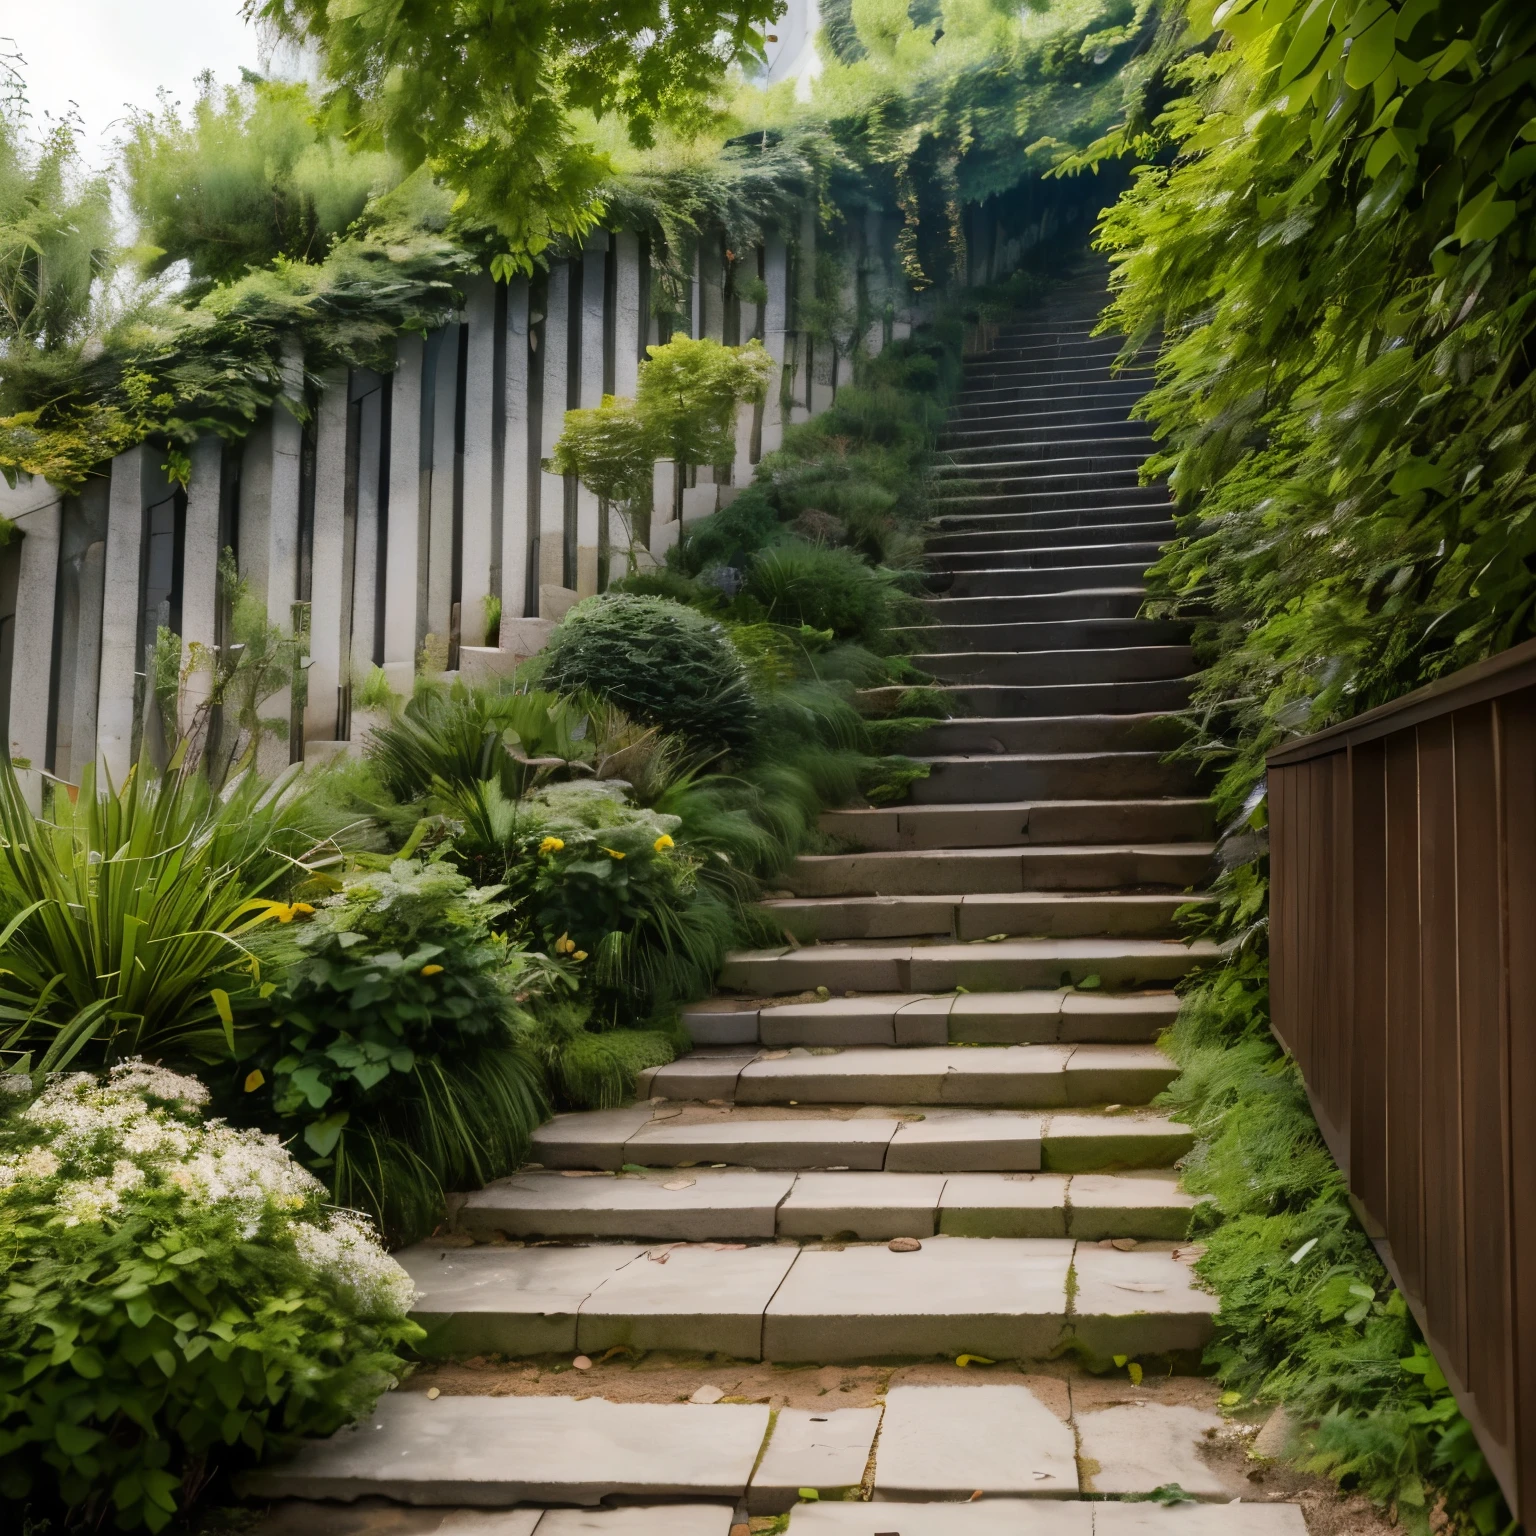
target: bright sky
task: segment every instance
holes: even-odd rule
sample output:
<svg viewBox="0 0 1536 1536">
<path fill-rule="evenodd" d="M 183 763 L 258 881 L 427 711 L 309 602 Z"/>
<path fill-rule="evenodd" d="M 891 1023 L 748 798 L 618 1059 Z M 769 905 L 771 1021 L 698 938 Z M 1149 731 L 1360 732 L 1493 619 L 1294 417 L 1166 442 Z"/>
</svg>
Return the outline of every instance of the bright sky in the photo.
<svg viewBox="0 0 1536 1536">
<path fill-rule="evenodd" d="M 210 67 L 220 81 L 234 83 L 242 66 L 258 67 L 257 33 L 241 19 L 240 0 L 6 0 L 0 7 L 1 51 L 21 53 L 34 124 L 40 125 L 44 110 L 58 117 L 75 102 L 83 118 L 89 158 L 99 163 L 116 135 L 126 105 L 152 108 L 162 85 L 185 103 L 193 97 L 195 75 Z"/>
</svg>

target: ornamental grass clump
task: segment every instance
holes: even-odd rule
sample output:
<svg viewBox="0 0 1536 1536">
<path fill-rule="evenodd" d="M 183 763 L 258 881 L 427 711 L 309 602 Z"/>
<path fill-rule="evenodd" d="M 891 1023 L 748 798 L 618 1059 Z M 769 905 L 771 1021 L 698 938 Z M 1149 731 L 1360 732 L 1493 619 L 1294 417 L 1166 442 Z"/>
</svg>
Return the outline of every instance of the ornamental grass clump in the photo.
<svg viewBox="0 0 1536 1536">
<path fill-rule="evenodd" d="M 8 1265 L 0 1315 L 0 1495 L 19 1518 L 61 1519 L 64 1527 L 162 1529 L 217 1476 L 356 1419 L 405 1372 L 400 1351 L 422 1335 L 407 1316 L 415 1288 L 362 1219 L 330 1208 L 324 1187 L 270 1135 L 202 1119 L 208 1091 L 196 1080 L 135 1060 L 116 1065 L 104 1079 L 84 1073 L 59 1077 L 35 1095 L 26 1077 L 12 1076 L 0 1109 L 0 1232 Z"/>
</svg>

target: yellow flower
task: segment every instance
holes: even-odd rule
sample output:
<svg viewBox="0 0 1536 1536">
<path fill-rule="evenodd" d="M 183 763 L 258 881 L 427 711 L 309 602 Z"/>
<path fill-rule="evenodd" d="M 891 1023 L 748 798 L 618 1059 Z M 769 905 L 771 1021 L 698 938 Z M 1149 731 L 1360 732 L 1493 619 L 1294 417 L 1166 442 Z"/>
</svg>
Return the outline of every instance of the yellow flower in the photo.
<svg viewBox="0 0 1536 1536">
<path fill-rule="evenodd" d="M 444 970 L 443 966 L 436 964 L 427 964 L 421 968 L 420 974 L 424 977 L 429 977 L 440 973 Z"/>
<path fill-rule="evenodd" d="M 671 849 L 675 846 L 674 840 L 669 835 L 663 834 L 656 839 L 653 845 L 654 850 L 658 852 L 662 852 Z"/>
<path fill-rule="evenodd" d="M 268 916 L 275 917 L 280 923 L 289 924 L 300 914 L 313 914 L 315 909 L 310 903 L 298 902 L 287 904 L 278 901 L 256 899 L 246 905 L 250 907 L 264 909 Z"/>
<path fill-rule="evenodd" d="M 572 958 L 579 962 L 588 958 L 588 953 L 583 950 L 576 950 Z"/>
<path fill-rule="evenodd" d="M 625 857 L 624 853 L 611 848 L 604 847 L 600 849 L 614 859 L 621 860 Z"/>
<path fill-rule="evenodd" d="M 562 954 L 574 951 L 576 947 L 575 942 L 570 939 L 568 933 L 563 933 L 555 943 L 556 952 Z"/>
<path fill-rule="evenodd" d="M 565 845 L 564 840 L 551 836 L 547 836 L 541 842 L 537 851 L 542 855 L 547 855 L 564 849 Z"/>
<path fill-rule="evenodd" d="M 256 1091 L 265 1083 L 264 1073 L 259 1069 L 255 1069 L 247 1075 L 244 1081 L 244 1091 L 248 1093 Z"/>
</svg>

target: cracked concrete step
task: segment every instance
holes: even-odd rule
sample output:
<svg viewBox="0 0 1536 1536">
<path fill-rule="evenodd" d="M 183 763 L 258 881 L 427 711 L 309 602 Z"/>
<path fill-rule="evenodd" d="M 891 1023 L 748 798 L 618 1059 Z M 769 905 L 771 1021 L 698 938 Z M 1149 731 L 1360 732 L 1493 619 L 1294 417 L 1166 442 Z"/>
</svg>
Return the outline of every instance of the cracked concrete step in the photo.
<svg viewBox="0 0 1536 1536">
<path fill-rule="evenodd" d="M 1147 1502 L 1134 1503 L 1020 1500 L 999 1498 L 959 1503 L 857 1503 L 830 1502 L 799 1504 L 792 1513 L 787 1536 L 1306 1536 L 1307 1524 L 1299 1505 L 1281 1503 L 1165 1506 Z"/>
<path fill-rule="evenodd" d="M 419 1392 L 386 1393 L 366 1419 L 323 1440 L 307 1442 L 294 1457 L 241 1475 L 237 1485 L 243 1498 L 355 1500 L 362 1497 L 387 1498 L 406 1505 L 459 1504 L 495 1508 L 531 1503 L 597 1504 L 604 1499 L 685 1498 L 738 1500 L 744 1496 L 769 1423 L 767 1406 L 615 1404 L 597 1398 L 444 1396 L 434 1400 Z"/>
<path fill-rule="evenodd" d="M 1095 408 L 1091 402 L 1081 402 L 1057 411 L 1008 411 L 1005 406 L 985 420 L 953 420 L 941 434 L 938 441 L 941 448 L 957 444 L 981 443 L 990 438 L 1019 443 L 1045 443 L 1086 439 L 1147 442 L 1156 447 L 1147 422 L 1132 417 L 1128 407 Z"/>
<path fill-rule="evenodd" d="M 932 536 L 925 547 L 929 558 L 954 554 L 1000 554 L 1022 547 L 1045 549 L 1090 544 L 1113 545 L 1129 541 L 1165 542 L 1173 537 L 1176 527 L 1164 508 L 1107 508 L 1100 514 L 1084 515 L 1075 521 L 1054 526 L 1019 515 L 1000 520 L 1004 526 Z"/>
<path fill-rule="evenodd" d="M 956 707 L 977 716 L 1043 716 L 1052 714 L 1075 715 L 1082 712 L 1142 714 L 1154 711 L 1177 713 L 1189 709 L 1194 684 L 1189 677 L 1139 682 L 1112 682 L 1026 686 L 974 684 L 942 685 Z"/>
<path fill-rule="evenodd" d="M 1139 1111 L 1056 1111 L 1044 1115 L 997 1109 L 935 1108 L 905 1112 L 875 1106 L 847 1115 L 824 1109 L 759 1109 L 748 1105 L 704 1110 L 638 1105 L 628 1109 L 559 1115 L 535 1132 L 532 1152 L 540 1168 L 617 1171 L 625 1167 L 652 1168 L 734 1167 L 760 1170 L 932 1172 L 1099 1172 L 1127 1168 L 1168 1167 L 1194 1144 L 1190 1131 L 1161 1116 Z"/>
<path fill-rule="evenodd" d="M 1075 454 L 1066 451 L 1066 444 L 1058 444 L 1044 456 L 1029 454 L 1019 458 L 1005 450 L 995 450 L 991 458 L 955 457 L 935 464 L 932 471 L 936 480 L 948 486 L 958 481 L 1001 479 L 1039 480 L 1052 484 L 1081 480 L 1086 484 L 1119 485 L 1129 475 L 1131 484 L 1139 483 L 1139 471 L 1146 456 L 1132 446 L 1111 440 L 1108 444 L 1092 446 Z"/>
<path fill-rule="evenodd" d="M 1112 381 L 1100 377 L 1025 385 L 1006 385 L 986 384 L 961 391 L 952 419 L 963 419 L 975 409 L 1000 404 L 1014 405 L 1037 402 L 1054 405 L 1068 400 L 1091 400 L 1097 403 L 1124 402 L 1127 407 L 1135 404 L 1145 394 L 1145 384 L 1138 380 Z"/>
<path fill-rule="evenodd" d="M 1195 669 L 1189 645 L 1150 645 L 1133 647 L 990 652 L 965 650 L 934 654 L 916 653 L 911 659 L 915 665 L 949 686 L 1043 686 L 1171 680 L 1187 678 Z"/>
<path fill-rule="evenodd" d="M 780 928 L 802 942 L 943 935 L 962 941 L 1019 936 L 1064 938 L 1091 937 L 1167 938 L 1179 936 L 1184 930 L 1176 915 L 1185 905 L 1210 899 L 1182 894 L 1146 893 L 1077 895 L 1052 891 L 969 896 L 849 896 L 764 901 L 761 906 Z"/>
<path fill-rule="evenodd" d="M 574 1179 L 551 1171 L 527 1171 L 499 1180 L 464 1198 L 454 1228 L 483 1242 L 531 1238 L 695 1242 L 765 1241 L 778 1237 L 885 1241 L 898 1237 L 1058 1237 L 1180 1240 L 1187 1232 L 1197 1202 L 1179 1188 L 1176 1176 L 1166 1172 L 1107 1174 L 1005 1173 L 801 1172 L 695 1169 L 681 1175 L 675 1170 Z"/>
<path fill-rule="evenodd" d="M 937 1105 L 1048 1108 L 1102 1104 L 1146 1105 L 1178 1075 L 1173 1062 L 1154 1045 L 1084 1044 L 1033 1044 L 982 1048 L 966 1046 L 870 1046 L 742 1053 L 729 1048 L 700 1050 L 640 1074 L 636 1096 L 666 1100 L 720 1100 L 741 1105 L 814 1104 L 916 1106 Z"/>
<path fill-rule="evenodd" d="M 1124 800 L 1064 800 L 1030 801 L 982 800 L 829 811 L 821 815 L 820 830 L 863 850 L 970 848 L 1067 843 L 1095 844 L 1141 840 L 1153 842 L 1210 841 L 1215 833 L 1210 801 L 1192 798 L 1148 798 Z"/>
<path fill-rule="evenodd" d="M 756 996 L 803 992 L 824 985 L 831 991 L 949 991 L 961 985 L 972 991 L 1007 991 L 1071 985 L 1096 976 L 1105 987 L 1124 990 L 1173 983 L 1199 965 L 1211 963 L 1223 953 L 1218 945 L 1205 941 L 1105 939 L 1007 939 L 994 944 L 881 942 L 841 943 L 732 953 L 726 960 L 719 982 L 728 989 Z"/>
<path fill-rule="evenodd" d="M 1167 762 L 1158 751 L 1089 752 L 1039 751 L 931 755 L 909 747 L 908 755 L 930 766 L 929 776 L 911 783 L 907 805 L 927 805 L 1035 800 L 1041 801 L 1142 798 L 1187 795 L 1200 786 L 1196 768 L 1188 762 Z"/>
<path fill-rule="evenodd" d="M 1117 524 L 1138 523 L 1167 523 L 1172 517 L 1172 504 L 1143 500 L 1124 503 L 1060 508 L 1042 511 L 966 511 L 945 513 L 932 520 L 928 548 L 935 549 L 951 546 L 953 541 L 972 537 L 1017 534 L 1016 543 L 1029 542 L 1025 535 L 1040 530 L 1063 532 L 1074 529 L 1097 530 Z"/>
<path fill-rule="evenodd" d="M 1116 543 L 1090 541 L 1051 547 L 1022 547 L 972 552 L 962 551 L 939 551 L 926 557 L 934 571 L 951 573 L 1006 570 L 1023 571 L 1042 569 L 1062 569 L 1076 573 L 1076 567 L 1139 564 L 1144 571 L 1156 560 L 1164 541 L 1129 536 Z"/>
<path fill-rule="evenodd" d="M 1145 597 L 1145 588 L 1139 585 L 1116 589 L 1031 595 L 969 598 L 930 597 L 924 600 L 934 625 L 941 627 L 981 626 L 1094 619 L 1125 622 L 1135 620 Z"/>
<path fill-rule="evenodd" d="M 1166 508 L 1171 504 L 1167 487 L 1155 484 L 1144 485 L 1134 476 L 1123 483 L 1097 489 L 1042 486 L 1035 490 L 1023 488 L 989 492 L 963 481 L 946 482 L 944 488 L 947 494 L 935 495 L 930 502 L 936 518 L 960 515 L 996 515 L 1069 510 L 1101 512 L 1120 506 L 1141 505 Z"/>
<path fill-rule="evenodd" d="M 1160 713 L 1147 712 L 1140 715 L 1083 713 L 1042 717 L 959 717 L 936 721 L 911 739 L 910 750 L 932 756 L 1117 752 L 1136 751 L 1165 753 L 1186 740 L 1190 726 Z"/>
<path fill-rule="evenodd" d="M 1056 619 L 994 623 L 945 621 L 906 627 L 893 631 L 926 655 L 975 651 L 983 653 L 1036 653 L 1048 651 L 1084 652 L 1097 647 L 1118 650 L 1147 647 L 1182 646 L 1188 638 L 1192 622 L 1148 620 L 1133 617 Z"/>
<path fill-rule="evenodd" d="M 1150 1244 L 1126 1251 L 1061 1238 L 976 1239 L 936 1236 L 915 1252 L 894 1252 L 884 1245 L 805 1248 L 793 1242 L 751 1246 L 720 1245 L 445 1248 L 424 1244 L 398 1255 L 419 1289 L 413 1316 L 428 1332 L 419 1349 L 427 1355 L 669 1349 L 775 1361 L 827 1363 L 979 1353 L 998 1359 L 1040 1359 L 1070 1347 L 1095 1363 L 1117 1354 L 1158 1355 L 1197 1352 L 1210 1338 L 1218 1298 L 1196 1287 L 1191 1265 L 1195 1251 Z M 744 1489 L 752 1468 L 729 1443 L 699 1497 L 717 1496 L 738 1479 Z M 651 1478 L 681 1482 L 686 1471 L 660 1458 Z M 525 1500 L 552 1499 L 553 1465 Z M 644 1496 L 630 1461 L 628 1494 Z M 593 1457 L 585 1478 L 602 1477 L 603 1459 Z M 506 1398 L 489 1401 L 539 1403 L 550 1399 Z M 294 1495 L 316 1497 L 313 1482 Z"/>
<path fill-rule="evenodd" d="M 1129 887 L 1162 886 L 1184 891 L 1199 885 L 1211 874 L 1214 847 L 1204 843 L 1176 843 L 1159 845 L 1033 846 L 1010 848 L 907 850 L 799 856 L 782 879 L 794 896 L 881 895 L 969 895 L 1036 890 L 1065 891 L 1107 891 Z"/>
<path fill-rule="evenodd" d="M 1153 1041 L 1172 1024 L 1180 1006 L 1176 994 L 1164 991 L 1115 994 L 1060 989 L 947 995 L 875 993 L 804 1003 L 754 1004 L 719 996 L 683 1010 L 682 1021 L 697 1046 L 765 1045 L 770 1048 L 941 1045 L 945 1044 L 1142 1043 Z"/>
<path fill-rule="evenodd" d="M 999 597 L 1044 596 L 1090 590 L 1120 590 L 1142 586 L 1149 562 L 1136 561 L 1075 566 L 1022 568 L 1013 567 L 970 570 L 947 573 L 952 579 L 939 595 L 957 597 Z"/>
</svg>

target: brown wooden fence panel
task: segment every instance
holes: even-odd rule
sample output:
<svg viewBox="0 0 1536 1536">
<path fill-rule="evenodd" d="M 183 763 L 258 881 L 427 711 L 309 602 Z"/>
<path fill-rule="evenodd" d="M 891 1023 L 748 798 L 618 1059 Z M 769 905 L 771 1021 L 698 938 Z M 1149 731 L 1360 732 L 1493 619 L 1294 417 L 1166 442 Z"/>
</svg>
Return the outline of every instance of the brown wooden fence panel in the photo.
<svg viewBox="0 0 1536 1536">
<path fill-rule="evenodd" d="M 1424 1331 L 1514 1508 L 1536 1507 L 1536 643 L 1530 643 L 1329 731 L 1290 744 L 1270 756 L 1272 1012 L 1277 1036 L 1298 1062 L 1325 1137 L 1346 1173 L 1357 1209 Z"/>
</svg>

